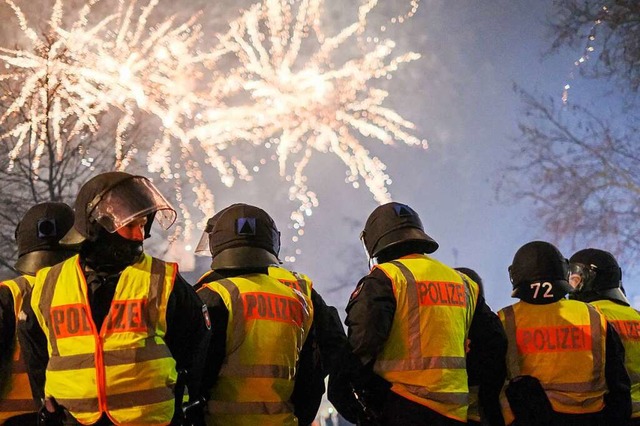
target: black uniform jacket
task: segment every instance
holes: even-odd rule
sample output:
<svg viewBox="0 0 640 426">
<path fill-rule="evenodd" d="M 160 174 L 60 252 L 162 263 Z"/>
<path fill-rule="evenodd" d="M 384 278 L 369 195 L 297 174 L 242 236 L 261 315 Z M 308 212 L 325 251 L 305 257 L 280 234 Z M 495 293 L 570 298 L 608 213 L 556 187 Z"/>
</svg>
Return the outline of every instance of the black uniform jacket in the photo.
<svg viewBox="0 0 640 426">
<path fill-rule="evenodd" d="M 631 382 L 625 366 L 625 351 L 624 346 L 615 328 L 609 323 L 607 323 L 607 329 L 605 349 L 606 354 L 605 359 L 605 378 L 607 385 L 608 391 L 605 395 L 605 413 L 611 424 L 616 424 L 623 425 L 627 422 L 631 415 L 632 410 L 631 391 Z"/>
<path fill-rule="evenodd" d="M 0 383 L 7 383 L 11 373 L 11 362 L 13 354 L 15 334 L 16 332 L 16 320 L 14 310 L 14 301 L 11 291 L 3 285 L 0 289 Z"/>
</svg>

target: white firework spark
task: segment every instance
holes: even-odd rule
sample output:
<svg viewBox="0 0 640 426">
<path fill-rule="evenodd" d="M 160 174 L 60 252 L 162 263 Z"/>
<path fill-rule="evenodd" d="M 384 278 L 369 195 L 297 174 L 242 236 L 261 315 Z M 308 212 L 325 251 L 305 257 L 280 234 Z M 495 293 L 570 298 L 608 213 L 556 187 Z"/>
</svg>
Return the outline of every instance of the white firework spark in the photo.
<svg viewBox="0 0 640 426">
<path fill-rule="evenodd" d="M 426 148 L 427 144 L 410 133 L 416 126 L 383 104 L 389 93 L 370 84 L 376 80 L 389 77 L 401 64 L 419 59 L 419 54 L 411 52 L 397 56 L 392 55 L 396 43 L 390 40 L 360 43 L 367 26 L 367 18 L 378 0 L 368 0 L 359 7 L 357 20 L 329 38 L 322 32 L 323 0 L 302 0 L 295 2 L 284 0 L 265 0 L 245 11 L 240 18 L 233 22 L 228 33 L 222 38 L 224 49 L 233 52 L 239 64 L 231 77 L 234 89 L 243 93 L 250 99 L 249 107 L 235 108 L 233 114 L 245 119 L 241 137 L 255 144 L 275 147 L 280 173 L 291 183 L 290 198 L 300 204 L 291 216 L 299 235 L 303 234 L 304 218 L 319 204 L 315 193 L 308 189 L 304 170 L 314 151 L 330 152 L 338 156 L 348 168 L 347 181 L 357 187 L 361 178 L 377 200 L 381 203 L 391 200 L 387 187 L 389 180 L 383 161 L 370 155 L 360 140 L 364 138 L 390 144 L 397 141 Z M 336 53 L 351 42 L 361 46 L 358 57 L 334 64 Z M 415 13 L 418 1 L 413 1 L 411 14 Z"/>
</svg>

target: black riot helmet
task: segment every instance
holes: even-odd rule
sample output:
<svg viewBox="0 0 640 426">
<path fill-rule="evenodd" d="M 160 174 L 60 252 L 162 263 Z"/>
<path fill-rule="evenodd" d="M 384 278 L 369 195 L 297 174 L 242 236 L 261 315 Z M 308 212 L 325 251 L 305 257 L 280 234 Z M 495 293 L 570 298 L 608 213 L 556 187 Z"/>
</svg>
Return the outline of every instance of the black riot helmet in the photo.
<svg viewBox="0 0 640 426">
<path fill-rule="evenodd" d="M 543 241 L 533 241 L 524 245 L 515 253 L 512 264 L 508 269 L 513 288 L 512 296 L 527 302 L 537 304 L 545 304 L 559 300 L 573 289 L 568 282 L 569 272 L 568 261 L 554 245 Z"/>
<path fill-rule="evenodd" d="M 482 280 L 478 273 L 474 270 L 470 268 L 466 267 L 456 267 L 455 270 L 464 274 L 472 280 L 478 285 L 479 289 L 479 294 L 484 297 L 484 285 Z"/>
<path fill-rule="evenodd" d="M 59 202 L 44 202 L 31 207 L 24 215 L 16 227 L 15 236 L 18 248 L 18 258 L 15 267 L 21 274 L 34 275 L 39 269 L 56 264 L 77 253 L 73 248 L 59 245 L 60 240 L 73 227 L 74 219 L 73 210 L 67 204 Z"/>
<path fill-rule="evenodd" d="M 422 223 L 417 213 L 408 205 L 396 202 L 391 202 L 377 207 L 369 216 L 362 231 L 361 236 L 366 251 L 370 259 L 378 257 L 382 251 L 395 247 L 401 244 L 412 243 L 420 253 L 433 253 L 439 246 L 437 242 L 425 233 Z"/>
<path fill-rule="evenodd" d="M 239 203 L 225 208 L 215 222 L 209 236 L 209 245 L 212 258 L 211 269 L 222 269 L 257 268 L 279 264 L 280 234 L 273 219 L 263 210 L 251 205 Z"/>
<path fill-rule="evenodd" d="M 626 305 L 631 305 L 622 290 L 622 271 L 615 257 L 609 252 L 603 250 L 592 248 L 587 248 L 577 252 L 570 258 L 571 278 L 575 280 L 576 286 L 572 297 L 586 302 L 603 299 L 609 299 L 618 301 Z"/>
<path fill-rule="evenodd" d="M 103 229 L 111 234 L 136 219 L 146 215 L 147 221 L 145 228 L 145 238 L 150 237 L 150 228 L 155 218 L 167 230 L 176 219 L 176 211 L 160 193 L 149 179 L 123 172 L 114 171 L 100 174 L 92 178 L 83 185 L 78 193 L 74 207 L 75 213 L 75 220 L 73 228 L 62 240 L 62 244 L 78 244 L 86 240 L 95 241 Z"/>
</svg>

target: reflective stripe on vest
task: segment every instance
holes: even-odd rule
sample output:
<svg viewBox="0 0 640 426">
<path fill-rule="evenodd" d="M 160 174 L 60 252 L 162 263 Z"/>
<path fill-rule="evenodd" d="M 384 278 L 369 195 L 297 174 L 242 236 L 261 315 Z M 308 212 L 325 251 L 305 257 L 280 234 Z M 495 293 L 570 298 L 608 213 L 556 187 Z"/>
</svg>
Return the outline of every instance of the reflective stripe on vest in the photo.
<svg viewBox="0 0 640 426">
<path fill-rule="evenodd" d="M 602 410 L 604 405 L 603 396 L 606 390 L 604 371 L 604 363 L 606 324 L 604 319 L 595 308 L 581 302 L 563 299 L 557 302 L 545 305 L 535 305 L 519 302 L 500 311 L 499 315 L 504 327 L 509 342 L 507 356 L 508 377 L 513 378 L 522 375 L 530 375 L 539 379 L 555 411 L 563 413 L 594 413 Z"/>
<path fill-rule="evenodd" d="M 90 313 L 87 285 L 79 263 L 79 256 L 75 256 L 62 263 L 38 272 L 32 298 L 32 306 L 48 341 L 50 357 L 46 373 L 45 394 L 56 398 L 78 421 L 89 424 L 98 420 L 104 411 L 115 424 L 135 424 L 166 425 L 171 421 L 174 409 L 173 387 L 176 379 L 175 362 L 165 343 L 167 302 L 175 281 L 178 266 L 144 255 L 139 262 L 126 268 L 120 275 L 109 311 L 103 322 L 101 330 L 97 330 Z"/>
<path fill-rule="evenodd" d="M 301 292 L 304 295 L 310 298 L 312 291 L 312 281 L 305 275 L 277 266 L 268 267 L 268 275 L 276 279 L 282 283 Z"/>
<path fill-rule="evenodd" d="M 465 343 L 478 298 L 478 287 L 451 268 L 425 255 L 410 255 L 394 261 L 377 265 L 391 280 L 396 301 L 396 311 L 389 337 L 374 365 L 374 371 L 391 383 L 393 391 L 408 399 L 426 406 L 445 416 L 466 422 L 468 400 Z"/>
<path fill-rule="evenodd" d="M 625 349 L 625 366 L 631 380 L 632 418 L 640 418 L 640 313 L 631 307 L 619 304 L 609 300 L 593 301 L 591 304 L 597 307 L 607 320 L 617 330 Z"/>
<path fill-rule="evenodd" d="M 8 288 L 12 295 L 14 311 L 14 316 L 16 320 L 16 329 L 14 329 L 14 345 L 13 354 L 10 365 L 11 375 L 6 383 L 0 384 L 0 425 L 9 418 L 23 414 L 37 411 L 38 408 L 33 401 L 25 363 L 17 338 L 17 324 L 20 313 L 22 309 L 22 304 L 24 297 L 31 287 L 35 279 L 33 277 L 24 275 L 11 280 L 0 282 L 0 286 Z"/>
<path fill-rule="evenodd" d="M 208 404 L 212 416 L 207 419 L 208 424 L 243 425 L 263 425 L 296 424 L 292 406 L 289 402 L 293 389 L 299 354 L 311 324 L 311 309 L 306 298 L 298 291 L 284 285 L 275 278 L 264 274 L 252 274 L 205 283 L 199 292 L 212 291 L 219 294 L 229 311 L 226 354 L 218 379 L 211 392 Z"/>
</svg>

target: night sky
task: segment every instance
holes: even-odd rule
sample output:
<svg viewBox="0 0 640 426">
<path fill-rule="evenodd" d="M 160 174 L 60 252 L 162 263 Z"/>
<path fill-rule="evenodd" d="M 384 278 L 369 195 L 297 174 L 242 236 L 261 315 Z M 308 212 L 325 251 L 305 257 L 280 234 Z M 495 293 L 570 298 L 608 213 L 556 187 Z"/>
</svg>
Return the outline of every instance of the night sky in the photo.
<svg viewBox="0 0 640 426">
<path fill-rule="evenodd" d="M 387 172 L 393 181 L 389 188 L 393 200 L 409 204 L 419 213 L 427 231 L 441 246 L 433 256 L 452 266 L 466 266 L 476 270 L 484 280 L 487 302 L 495 310 L 513 302 L 507 269 L 516 250 L 527 241 L 541 239 L 555 243 L 531 213 L 532 207 L 527 201 L 515 202 L 495 195 L 513 148 L 522 106 L 512 86 L 516 84 L 531 92 L 560 97 L 581 51 L 564 50 L 555 55 L 543 55 L 552 42 L 544 23 L 551 10 L 551 0 L 422 0 L 416 14 L 402 25 L 390 26 L 383 35 L 397 41 L 397 53 L 415 51 L 423 56 L 417 61 L 403 65 L 391 80 L 381 83 L 391 94 L 386 104 L 417 125 L 415 135 L 429 141 L 429 150 L 399 144 L 392 146 L 364 142 L 370 150 L 387 164 Z M 332 154 L 315 153 L 308 168 L 309 187 L 317 193 L 320 204 L 307 219 L 305 234 L 296 245 L 291 242 L 288 215 L 294 205 L 286 199 L 287 186 L 269 166 L 250 183 L 240 183 L 229 190 L 211 178 L 217 207 L 221 208 L 236 201 L 259 205 L 273 215 L 283 233 L 283 252 L 301 251 L 295 263 L 287 266 L 305 273 L 314 280 L 316 289 L 342 312 L 358 278 L 367 273 L 367 261 L 358 238 L 364 222 L 377 203 L 363 185 L 357 190 L 345 183 L 345 166 Z M 207 34 L 224 30 L 225 22 L 238 14 L 238 8 L 252 3 L 222 0 L 216 2 L 178 0 L 170 2 L 161 0 L 157 13 L 176 13 L 183 18 L 203 8 L 201 21 Z M 0 5 L 0 41 L 6 47 L 21 41 L 16 22 L 5 3 Z M 328 33 L 348 21 L 341 0 L 326 0 L 324 23 Z M 408 1 L 381 0 L 371 20 L 380 23 L 411 8 Z M 570 100 L 590 101 L 595 81 L 571 80 Z M 192 283 L 208 266 L 208 258 L 198 258 L 195 271 L 183 273 Z M 627 289 L 640 302 L 640 294 L 628 285 L 638 277 L 624 276 Z M 29 1 L 35 13 L 53 3 Z M 573 253 L 572 248 L 557 244 L 567 258 Z M 67 2 L 69 7 L 83 2 Z M 27 1 L 15 1 L 22 7 Z"/>
</svg>

